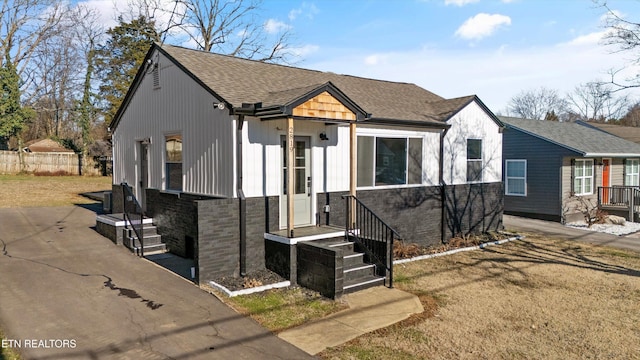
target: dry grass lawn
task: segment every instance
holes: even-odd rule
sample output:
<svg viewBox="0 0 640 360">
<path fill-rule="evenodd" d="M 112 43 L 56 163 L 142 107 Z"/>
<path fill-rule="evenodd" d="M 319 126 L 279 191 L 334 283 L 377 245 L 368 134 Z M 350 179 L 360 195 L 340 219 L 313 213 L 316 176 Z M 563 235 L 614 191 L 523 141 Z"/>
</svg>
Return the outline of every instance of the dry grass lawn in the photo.
<svg viewBox="0 0 640 360">
<path fill-rule="evenodd" d="M 95 201 L 82 196 L 79 194 L 87 192 L 111 190 L 111 177 L 59 176 L 6 175 L 0 175 L 0 208 L 27 207 L 60 206 L 70 206 L 76 204 L 83 204 L 94 203 Z"/>
<path fill-rule="evenodd" d="M 420 295 L 427 311 L 400 324 L 362 336 L 342 346 L 329 349 L 319 355 L 327 359 L 640 359 L 640 254 L 607 248 L 531 236 L 527 236 L 524 240 L 464 253 L 401 265 L 394 267 L 396 286 Z"/>
</svg>

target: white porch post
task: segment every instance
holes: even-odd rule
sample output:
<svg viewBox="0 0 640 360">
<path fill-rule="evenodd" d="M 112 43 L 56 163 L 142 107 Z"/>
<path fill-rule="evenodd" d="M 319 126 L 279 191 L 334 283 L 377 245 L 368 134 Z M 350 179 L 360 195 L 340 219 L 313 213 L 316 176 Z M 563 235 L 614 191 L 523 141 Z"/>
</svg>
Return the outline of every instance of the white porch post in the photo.
<svg viewBox="0 0 640 360">
<path fill-rule="evenodd" d="M 295 158 L 294 125 L 294 119 L 290 116 L 287 120 L 287 191 L 287 236 L 292 237 L 294 226 L 294 188 L 295 174 L 294 170 Z"/>
</svg>

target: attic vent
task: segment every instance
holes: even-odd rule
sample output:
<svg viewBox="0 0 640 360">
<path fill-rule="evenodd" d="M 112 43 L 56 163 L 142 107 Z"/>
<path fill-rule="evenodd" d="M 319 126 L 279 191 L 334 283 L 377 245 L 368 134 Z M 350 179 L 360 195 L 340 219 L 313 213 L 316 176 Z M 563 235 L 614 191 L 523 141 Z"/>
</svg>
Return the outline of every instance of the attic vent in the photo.
<svg viewBox="0 0 640 360">
<path fill-rule="evenodd" d="M 154 63 L 152 72 L 153 74 L 153 88 L 155 89 L 159 89 L 160 87 L 159 68 L 157 61 L 156 63 Z"/>
</svg>

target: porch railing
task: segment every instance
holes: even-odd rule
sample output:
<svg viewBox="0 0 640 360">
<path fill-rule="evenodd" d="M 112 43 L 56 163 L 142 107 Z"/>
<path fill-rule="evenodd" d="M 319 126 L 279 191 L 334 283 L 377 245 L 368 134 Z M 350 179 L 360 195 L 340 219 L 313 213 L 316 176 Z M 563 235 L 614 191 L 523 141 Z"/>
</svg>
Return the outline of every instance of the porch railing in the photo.
<svg viewBox="0 0 640 360">
<path fill-rule="evenodd" d="M 619 208 L 622 210 L 628 210 L 631 221 L 633 221 L 635 212 L 640 212 L 640 187 L 630 186 L 613 186 L 611 187 L 598 187 L 598 206 L 606 208 Z"/>
<path fill-rule="evenodd" d="M 135 196 L 131 187 L 126 183 L 121 183 L 124 194 L 124 214 L 126 222 L 130 225 L 134 232 L 140 243 L 140 256 L 144 257 L 143 223 L 144 215 L 142 208 Z"/>
<path fill-rule="evenodd" d="M 385 285 L 391 289 L 393 286 L 393 247 L 394 239 L 401 239 L 399 234 L 381 219 L 370 209 L 354 196 L 350 195 L 346 195 L 341 197 L 345 199 L 346 207 L 346 229 L 345 236 L 354 240 L 357 245 L 364 251 L 369 261 L 375 265 L 377 275 L 385 277 Z"/>
</svg>

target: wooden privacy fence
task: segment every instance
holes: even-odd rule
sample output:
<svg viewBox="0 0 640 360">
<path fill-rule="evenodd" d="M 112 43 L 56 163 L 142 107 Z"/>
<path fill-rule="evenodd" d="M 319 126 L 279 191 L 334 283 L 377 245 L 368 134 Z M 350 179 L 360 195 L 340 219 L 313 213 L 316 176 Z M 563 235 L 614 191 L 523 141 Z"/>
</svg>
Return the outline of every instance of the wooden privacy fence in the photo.
<svg viewBox="0 0 640 360">
<path fill-rule="evenodd" d="M 20 165 L 19 153 L 12 151 L 0 151 L 0 174 L 17 174 L 22 172 L 31 173 L 58 173 L 63 172 L 72 175 L 106 175 L 104 165 L 91 158 L 81 158 L 77 153 L 23 153 L 24 166 L 22 169 Z M 80 169 L 82 160 L 85 164 L 84 169 Z"/>
</svg>

